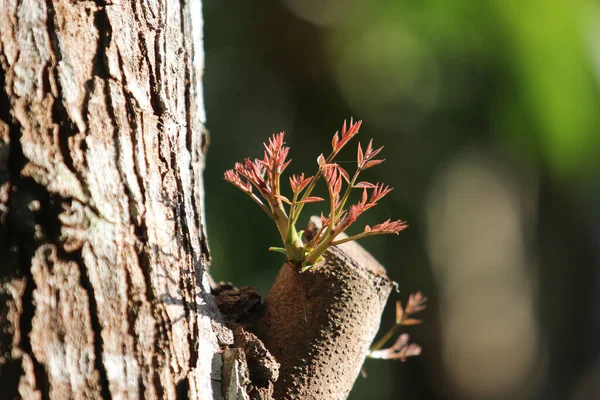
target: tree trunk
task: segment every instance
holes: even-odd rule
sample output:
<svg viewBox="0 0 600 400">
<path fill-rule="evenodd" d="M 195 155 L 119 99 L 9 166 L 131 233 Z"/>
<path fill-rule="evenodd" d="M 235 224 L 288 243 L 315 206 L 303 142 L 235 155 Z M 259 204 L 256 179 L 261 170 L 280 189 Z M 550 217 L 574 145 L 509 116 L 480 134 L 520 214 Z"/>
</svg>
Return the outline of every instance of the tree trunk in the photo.
<svg viewBox="0 0 600 400">
<path fill-rule="evenodd" d="M 0 398 L 54 399 L 83 398 L 192 398 L 209 399 L 221 397 L 219 345 L 232 342 L 232 333 L 220 325 L 204 279 L 208 253 L 204 231 L 202 171 L 206 141 L 201 81 L 203 68 L 201 1 L 164 0 L 134 1 L 1 0 L 0 23 Z"/>
</svg>

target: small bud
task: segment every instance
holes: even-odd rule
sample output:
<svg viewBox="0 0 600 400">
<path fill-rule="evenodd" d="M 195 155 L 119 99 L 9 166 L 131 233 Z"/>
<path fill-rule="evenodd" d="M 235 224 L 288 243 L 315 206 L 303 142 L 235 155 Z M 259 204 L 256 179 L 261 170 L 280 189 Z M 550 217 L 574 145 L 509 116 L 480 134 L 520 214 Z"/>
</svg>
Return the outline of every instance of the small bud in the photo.
<svg viewBox="0 0 600 400">
<path fill-rule="evenodd" d="M 323 155 L 324 154 L 320 154 L 318 158 L 317 157 L 317 162 L 319 166 L 320 167 L 322 168 L 325 163 L 325 159 Z"/>
</svg>

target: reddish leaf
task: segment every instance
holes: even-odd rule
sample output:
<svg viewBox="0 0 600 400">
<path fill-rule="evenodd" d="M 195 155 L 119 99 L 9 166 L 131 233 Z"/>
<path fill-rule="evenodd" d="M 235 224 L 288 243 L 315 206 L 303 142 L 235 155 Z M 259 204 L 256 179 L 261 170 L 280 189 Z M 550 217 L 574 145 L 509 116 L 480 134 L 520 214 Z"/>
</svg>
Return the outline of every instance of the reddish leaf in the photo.
<svg viewBox="0 0 600 400">
<path fill-rule="evenodd" d="M 323 198 L 315 196 L 310 196 L 300 201 L 298 201 L 299 205 L 301 203 L 310 203 L 322 201 L 324 200 Z"/>
<path fill-rule="evenodd" d="M 323 155 L 324 154 L 320 154 L 317 159 L 317 162 L 320 167 L 323 167 L 325 163 L 325 159 Z"/>
<path fill-rule="evenodd" d="M 322 226 L 327 226 L 329 223 L 329 219 L 324 216 L 322 212 L 320 216 Z"/>
<path fill-rule="evenodd" d="M 365 159 L 370 160 L 376 156 L 383 148 L 383 146 L 375 150 L 372 150 L 372 144 L 373 140 L 371 139 L 367 148 L 365 152 Z"/>
<path fill-rule="evenodd" d="M 406 309 L 406 314 L 413 314 L 421 311 L 426 308 L 427 297 L 423 296 L 422 292 L 418 291 L 417 293 L 410 295 Z"/>
<path fill-rule="evenodd" d="M 361 146 L 360 141 L 358 144 L 357 155 L 357 159 L 358 167 L 361 168 L 363 168 L 362 167 L 364 160 L 363 152 Z"/>
<path fill-rule="evenodd" d="M 323 164 L 323 175 L 328 188 L 330 192 L 330 196 L 333 198 L 334 202 L 338 200 L 342 185 L 342 180 L 341 178 L 345 172 L 339 165 L 335 164 Z"/>
<path fill-rule="evenodd" d="M 382 223 L 374 226 L 371 229 L 372 232 L 387 233 L 394 233 L 396 234 L 403 230 L 409 226 L 402 220 L 392 221 L 389 219 Z"/>
<path fill-rule="evenodd" d="M 383 160 L 372 160 L 365 163 L 363 169 L 367 169 L 377 165 L 385 161 L 385 159 L 381 159 Z"/>
<path fill-rule="evenodd" d="M 400 335 L 396 341 L 390 348 L 391 350 L 398 351 L 400 350 L 408 344 L 409 336 L 409 335 L 405 333 Z"/>
<path fill-rule="evenodd" d="M 312 177 L 304 178 L 304 173 L 299 174 L 301 175 L 293 175 L 289 178 L 290 184 L 290 186 L 294 194 L 301 192 L 308 184 L 311 181 Z"/>
<path fill-rule="evenodd" d="M 338 166 L 338 169 L 340 173 L 344 178 L 347 181 L 345 182 L 349 182 L 350 181 L 348 172 L 344 169 L 342 167 Z"/>
<path fill-rule="evenodd" d="M 282 200 L 284 202 L 291 205 L 291 203 L 289 199 L 282 195 L 279 195 L 278 198 Z"/>
<path fill-rule="evenodd" d="M 382 198 L 387 194 L 393 190 L 393 188 L 378 183 L 375 187 L 372 193 L 370 201 L 368 205 L 368 207 L 372 207 L 373 206 Z"/>
<path fill-rule="evenodd" d="M 352 223 L 364 212 L 364 208 L 362 204 L 358 203 L 359 204 L 355 204 L 351 205 L 348 214 L 348 226 Z"/>
<path fill-rule="evenodd" d="M 248 193 L 252 192 L 252 187 L 250 183 L 246 181 L 246 182 L 242 181 L 239 175 L 236 171 L 232 170 L 227 170 L 224 175 L 224 179 L 233 184 L 245 192 L 249 192 Z"/>
<path fill-rule="evenodd" d="M 397 360 L 405 361 L 407 357 L 416 356 L 421 353 L 421 349 L 419 345 L 412 343 L 410 344 L 408 343 L 409 337 L 407 334 L 401 334 L 398 338 L 394 344 L 390 347 L 385 349 L 379 350 L 371 351 L 371 357 L 376 358 L 382 359 Z"/>
<path fill-rule="evenodd" d="M 372 145 L 373 139 L 370 139 L 369 143 L 366 149 L 366 152 L 367 156 L 371 153 L 372 147 Z"/>
<path fill-rule="evenodd" d="M 337 178 L 333 188 L 333 192 L 336 196 L 336 197 L 340 195 L 342 184 L 342 180 L 338 175 L 338 178 Z"/>
<path fill-rule="evenodd" d="M 402 305 L 400 301 L 397 301 L 396 304 L 396 324 L 400 324 L 402 322 L 404 315 L 404 311 L 402 307 Z"/>
<path fill-rule="evenodd" d="M 347 130 L 347 125 L 345 120 L 341 132 L 341 138 L 337 144 L 336 142 L 336 148 L 333 150 L 336 152 L 338 151 L 354 137 L 359 131 L 362 121 L 355 122 L 355 124 L 351 118 L 349 127 Z"/>
<path fill-rule="evenodd" d="M 285 170 L 292 160 L 291 159 L 289 160 L 282 165 L 280 166 L 282 167 L 278 168 L 278 173 L 282 173 Z"/>
<path fill-rule="evenodd" d="M 369 188 L 371 189 L 376 187 L 377 186 L 369 182 L 363 181 L 358 183 L 353 187 L 362 188 Z"/>
</svg>

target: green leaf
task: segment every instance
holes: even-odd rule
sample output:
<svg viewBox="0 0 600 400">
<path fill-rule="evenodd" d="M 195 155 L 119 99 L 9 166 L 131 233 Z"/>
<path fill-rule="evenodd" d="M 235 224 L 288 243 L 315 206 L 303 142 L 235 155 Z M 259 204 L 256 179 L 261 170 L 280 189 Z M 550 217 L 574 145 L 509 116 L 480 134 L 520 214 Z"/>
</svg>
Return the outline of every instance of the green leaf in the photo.
<svg viewBox="0 0 600 400">
<path fill-rule="evenodd" d="M 278 252 L 283 254 L 287 256 L 287 252 L 286 252 L 285 248 L 275 247 L 271 247 L 270 246 L 269 251 Z"/>
<path fill-rule="evenodd" d="M 306 265 L 302 267 L 301 272 L 304 272 L 310 269 L 311 267 L 312 269 L 312 265 Z"/>
</svg>

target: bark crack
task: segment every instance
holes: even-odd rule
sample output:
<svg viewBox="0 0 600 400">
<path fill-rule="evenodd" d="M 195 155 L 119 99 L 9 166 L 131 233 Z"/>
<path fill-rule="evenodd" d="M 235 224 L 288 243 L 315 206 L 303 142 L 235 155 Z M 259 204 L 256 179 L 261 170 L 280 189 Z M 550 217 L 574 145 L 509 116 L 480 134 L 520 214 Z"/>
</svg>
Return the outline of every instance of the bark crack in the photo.
<svg viewBox="0 0 600 400">
<path fill-rule="evenodd" d="M 147 66 L 150 80 L 150 104 L 155 115 L 158 116 L 162 115 L 166 108 L 165 104 L 160 97 L 160 93 L 157 75 L 154 70 L 158 66 L 150 60 L 147 41 L 142 28 L 138 33 L 138 39 L 140 52 Z M 144 25 L 138 16 L 140 15 L 136 1 L 131 1 L 132 10 L 132 14 L 136 23 L 140 26 Z M 157 2 L 158 14 L 161 15 L 161 2 Z M 160 29 L 159 28 L 156 33 L 158 37 L 160 33 Z"/>
<path fill-rule="evenodd" d="M 55 59 L 54 66 L 46 65 L 44 72 L 50 85 L 50 77 L 52 77 L 52 84 L 49 86 L 55 85 L 58 93 L 55 96 L 52 108 L 52 117 L 55 122 L 59 128 L 58 138 L 59 142 L 59 148 L 61 152 L 64 163 L 67 167 L 77 178 L 81 184 L 85 194 L 89 199 L 89 194 L 86 190 L 85 180 L 81 174 L 74 165 L 74 162 L 69 149 L 69 139 L 79 133 L 76 125 L 70 116 L 65 106 L 61 100 L 64 92 L 60 80 L 57 75 L 57 69 L 56 65 L 63 59 L 59 44 L 58 31 L 55 21 L 56 14 L 53 0 L 46 0 L 47 16 L 46 18 L 47 32 L 51 46 L 52 53 Z M 46 91 L 51 93 L 51 89 Z"/>
<path fill-rule="evenodd" d="M 159 27 L 156 31 L 156 37 L 154 43 L 154 64 L 152 64 L 156 70 L 154 83 L 156 86 L 157 97 L 158 97 L 159 110 L 162 115 L 168 108 L 163 99 L 160 95 L 161 91 L 161 83 L 164 82 L 163 72 L 161 67 L 163 64 L 164 59 L 167 54 L 166 49 L 166 45 L 165 32 L 167 28 L 167 24 L 168 20 L 167 15 L 167 10 L 163 11 L 163 2 L 157 2 L 158 14 L 162 20 L 159 23 Z M 168 2 L 164 2 L 164 7 L 168 7 Z M 163 48 L 161 52 L 161 43 Z"/>
<path fill-rule="evenodd" d="M 198 353 L 196 343 L 197 324 L 193 316 L 194 316 L 190 299 L 185 299 L 183 306 L 186 318 L 188 322 L 188 330 L 187 334 L 188 338 L 190 357 L 190 367 L 192 367 L 196 364 Z M 189 270 L 183 270 L 180 279 L 180 287 L 182 294 L 189 293 L 194 293 L 193 287 L 194 283 L 194 278 L 193 274 L 189 273 Z"/>
<path fill-rule="evenodd" d="M 180 29 L 183 37 L 184 59 L 185 70 L 184 72 L 185 92 L 184 96 L 185 100 L 186 134 L 186 148 L 192 155 L 194 151 L 192 148 L 192 123 L 191 102 L 192 98 L 190 89 L 192 82 L 191 83 L 190 62 L 190 54 L 191 50 L 186 37 L 191 37 L 191 33 L 188 27 L 188 22 L 184 11 L 186 6 L 187 1 L 183 0 L 180 9 Z M 191 58 L 193 61 L 193 54 L 191 54 Z M 195 187 L 193 183 L 191 187 Z"/>
<path fill-rule="evenodd" d="M 127 119 L 130 127 L 130 138 L 132 143 L 133 153 L 133 162 L 135 175 L 140 193 L 140 201 L 143 210 L 146 206 L 145 201 L 145 189 L 142 174 L 139 168 L 138 152 L 136 151 L 138 144 L 136 133 L 139 127 L 135 117 L 136 111 L 141 109 L 136 99 L 128 89 L 128 83 L 124 68 L 122 56 L 117 48 L 117 57 L 120 71 L 125 102 Z M 135 218 L 130 211 L 130 220 L 135 229 L 136 236 L 144 243 L 147 239 L 147 230 L 144 223 L 144 218 Z M 132 198 L 132 192 L 126 180 L 125 185 L 128 190 L 127 196 L 129 197 L 130 209 L 134 208 L 139 214 L 140 208 L 136 206 L 135 202 Z M 142 156 L 145 153 L 141 152 Z"/>
<path fill-rule="evenodd" d="M 94 14 L 94 24 L 97 30 L 98 34 L 97 46 L 96 53 L 92 62 L 93 64 L 93 74 L 105 80 L 109 80 L 110 76 L 105 57 L 110 44 L 112 40 L 112 27 L 104 5 L 102 1 L 97 1 L 98 7 Z"/>
<path fill-rule="evenodd" d="M 165 357 L 162 353 L 166 346 L 164 345 L 169 341 L 165 340 L 168 336 L 167 330 L 165 325 L 167 320 L 166 311 L 159 305 L 152 303 L 156 305 L 153 308 L 153 315 L 156 321 L 155 325 L 157 329 L 152 358 L 154 370 L 153 379 L 154 386 L 156 390 L 158 398 L 165 398 L 165 389 L 162 383 L 160 373 L 161 368 L 164 361 Z"/>
<path fill-rule="evenodd" d="M 127 308 L 128 334 L 134 339 L 137 335 L 135 329 L 135 324 L 137 320 L 137 313 L 140 308 L 142 302 L 138 300 L 135 300 L 133 293 L 133 285 L 130 272 L 126 270 L 125 276 L 127 288 L 128 310 Z M 141 399 L 145 398 L 145 385 L 144 387 L 142 376 L 138 375 L 137 379 L 138 379 L 139 396 Z M 137 348 L 136 349 L 136 358 L 139 365 L 144 365 L 143 360 Z"/>
<path fill-rule="evenodd" d="M 161 308 L 152 286 L 152 278 L 151 273 L 152 269 L 148 251 L 157 252 L 155 244 L 152 249 L 148 249 L 138 252 L 138 263 L 144 275 L 144 279 L 146 283 L 146 298 L 150 303 L 151 309 L 151 313 L 155 321 L 156 333 L 154 339 L 154 343 L 152 355 L 152 367 L 154 368 L 152 379 L 158 398 L 164 398 L 164 390 L 160 376 L 160 372 L 162 360 L 162 352 L 164 339 L 166 335 L 165 328 L 165 323 L 164 312 Z"/>
<path fill-rule="evenodd" d="M 98 371 L 99 375 L 98 383 L 101 389 L 101 397 L 104 399 L 112 399 L 108 383 L 107 372 L 102 358 L 103 350 L 102 328 L 98 313 L 98 306 L 96 300 L 95 292 L 89 276 L 89 273 L 82 260 L 81 248 L 72 257 L 79 267 L 80 271 L 80 286 L 86 291 L 88 299 L 90 319 L 94 336 L 94 351 L 95 355 L 94 368 Z"/>
<path fill-rule="evenodd" d="M 43 400 L 49 400 L 49 377 L 44 367 L 37 359 L 34 354 L 29 340 L 32 329 L 32 321 L 35 314 L 35 306 L 33 300 L 33 293 L 35 289 L 35 285 L 31 274 L 29 268 L 26 268 L 27 274 L 26 287 L 23 296 L 23 312 L 20 319 L 21 333 L 21 339 L 20 348 L 29 355 L 32 360 L 37 389 L 41 392 Z M 23 255 L 20 260 L 27 262 L 29 258 Z"/>
</svg>

